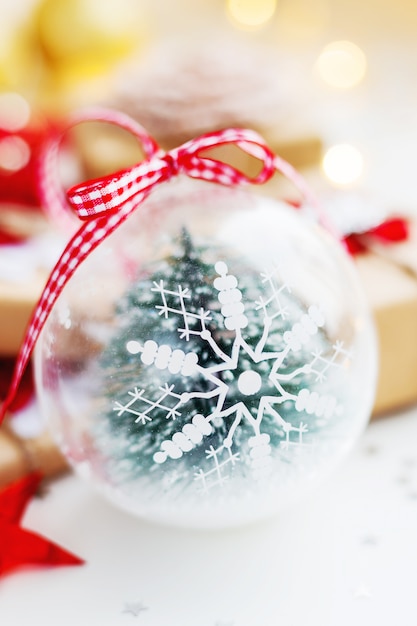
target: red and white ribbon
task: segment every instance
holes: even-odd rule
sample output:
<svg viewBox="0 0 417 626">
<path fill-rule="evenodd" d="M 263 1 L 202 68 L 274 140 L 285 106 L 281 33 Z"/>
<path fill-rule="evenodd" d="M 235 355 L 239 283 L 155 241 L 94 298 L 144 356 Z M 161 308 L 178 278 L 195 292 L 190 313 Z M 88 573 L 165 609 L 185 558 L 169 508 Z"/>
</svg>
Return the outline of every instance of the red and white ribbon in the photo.
<svg viewBox="0 0 417 626">
<path fill-rule="evenodd" d="M 135 135 L 141 145 L 146 158 L 143 162 L 108 176 L 78 185 L 69 190 L 65 196 L 59 184 L 58 155 L 62 136 L 52 138 L 45 151 L 40 170 L 40 187 L 45 208 L 54 216 L 68 212 L 67 196 L 69 204 L 83 223 L 67 245 L 61 257 L 52 271 L 29 324 L 17 361 L 8 395 L 1 408 L 0 423 L 12 402 L 39 335 L 57 299 L 68 281 L 85 258 L 119 226 L 144 200 L 156 186 L 180 174 L 228 186 L 238 186 L 250 184 L 262 184 L 268 181 L 276 171 L 280 172 L 298 188 L 307 204 L 315 208 L 320 221 L 325 225 L 325 219 L 312 192 L 301 175 L 288 163 L 273 153 L 259 134 L 251 130 L 232 128 L 202 135 L 168 152 L 163 152 L 145 129 L 127 116 L 118 112 L 94 108 L 78 115 L 69 123 L 68 127 L 86 121 L 103 121 L 118 125 Z M 211 148 L 232 143 L 248 154 L 260 160 L 262 170 L 255 176 L 248 176 L 231 165 L 203 154 Z"/>
</svg>

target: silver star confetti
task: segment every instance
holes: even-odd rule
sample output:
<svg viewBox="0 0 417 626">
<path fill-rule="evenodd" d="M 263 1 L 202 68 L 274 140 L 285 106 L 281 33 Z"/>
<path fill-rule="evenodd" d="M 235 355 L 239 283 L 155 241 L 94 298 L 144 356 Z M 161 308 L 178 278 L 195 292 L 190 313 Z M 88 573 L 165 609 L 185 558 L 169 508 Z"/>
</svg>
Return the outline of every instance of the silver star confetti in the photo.
<svg viewBox="0 0 417 626">
<path fill-rule="evenodd" d="M 410 483 L 411 481 L 411 477 L 407 475 L 403 474 L 405 475 L 398 476 L 398 477 L 396 480 L 397 484 L 404 485 L 406 485 Z"/>
<path fill-rule="evenodd" d="M 365 546 L 375 546 L 378 544 L 378 540 L 376 536 L 372 534 L 367 534 L 362 536 L 361 540 L 361 544 Z"/>
<path fill-rule="evenodd" d="M 417 463 L 417 459 L 415 458 L 410 457 L 408 458 L 404 458 L 403 461 L 403 466 L 407 468 L 412 468 L 416 467 Z"/>
<path fill-rule="evenodd" d="M 369 456 L 373 456 L 378 454 L 379 453 L 379 449 L 376 445 L 372 444 L 370 444 L 364 449 L 364 453 Z"/>
<path fill-rule="evenodd" d="M 146 606 L 141 602 L 134 602 L 130 603 L 126 603 L 125 606 L 124 610 L 121 612 L 133 615 L 135 617 L 139 616 L 141 613 L 148 610 L 148 607 Z"/>
</svg>

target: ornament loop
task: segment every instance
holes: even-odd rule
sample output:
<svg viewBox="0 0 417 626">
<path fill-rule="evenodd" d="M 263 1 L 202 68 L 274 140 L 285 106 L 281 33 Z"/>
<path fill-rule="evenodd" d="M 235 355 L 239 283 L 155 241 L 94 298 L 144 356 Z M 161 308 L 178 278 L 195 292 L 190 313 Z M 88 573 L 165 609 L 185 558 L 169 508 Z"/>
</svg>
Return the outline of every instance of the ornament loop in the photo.
<svg viewBox="0 0 417 626">
<path fill-rule="evenodd" d="M 70 204 L 61 185 L 58 174 L 59 170 L 59 155 L 62 142 L 67 132 L 76 126 L 82 123 L 100 122 L 112 124 L 130 133 L 137 139 L 146 159 L 152 159 L 160 150 L 158 144 L 142 125 L 121 112 L 99 107 L 93 107 L 84 109 L 70 117 L 63 131 L 52 136 L 45 143 L 44 149 L 39 162 L 38 180 L 39 194 L 43 208 L 54 223 L 62 224 L 64 229 L 74 231 L 74 221 L 71 209 L 74 209 L 79 219 L 86 219 L 87 216 L 78 211 L 78 207 Z"/>
</svg>

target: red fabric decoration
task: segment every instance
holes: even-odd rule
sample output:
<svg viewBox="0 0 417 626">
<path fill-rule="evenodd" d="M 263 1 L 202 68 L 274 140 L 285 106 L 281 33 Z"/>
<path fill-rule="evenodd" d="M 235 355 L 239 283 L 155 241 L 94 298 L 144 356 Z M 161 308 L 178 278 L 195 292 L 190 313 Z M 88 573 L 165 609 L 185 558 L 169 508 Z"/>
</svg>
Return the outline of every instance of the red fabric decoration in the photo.
<svg viewBox="0 0 417 626">
<path fill-rule="evenodd" d="M 345 241 L 348 251 L 352 256 L 367 252 L 367 246 L 361 242 L 361 235 L 353 234 L 345 237 Z"/>
<path fill-rule="evenodd" d="M 58 545 L 36 533 L 24 529 L 19 525 L 29 500 L 34 494 L 42 478 L 40 474 L 35 472 L 18 481 L 13 483 L 0 492 L 0 576 L 4 576 L 21 567 L 37 565 L 59 566 L 68 565 L 79 565 L 85 563 L 81 559 L 63 549 Z"/>
<path fill-rule="evenodd" d="M 38 188 L 38 170 L 40 157 L 45 141 L 55 128 L 55 124 L 43 119 L 14 132 L 10 131 L 0 127 L 0 143 L 5 141 L 18 142 L 18 146 L 23 147 L 25 154 L 20 168 L 11 171 L 3 168 L 0 161 L 0 202 L 14 205 L 18 210 L 19 206 L 40 210 L 41 205 Z"/>
<path fill-rule="evenodd" d="M 11 233 L 7 229 L 3 229 L 0 225 L 0 245 L 3 245 L 7 244 L 8 245 L 20 243 L 24 238 L 23 236 Z"/>
<path fill-rule="evenodd" d="M 403 218 L 391 218 L 382 223 L 369 231 L 369 235 L 385 243 L 392 243 L 407 240 L 409 233 L 409 225 L 407 220 Z"/>
<path fill-rule="evenodd" d="M 363 253 L 369 251 L 369 243 L 372 241 L 384 244 L 396 243 L 407 240 L 409 235 L 409 223 L 405 218 L 396 218 L 387 219 L 387 220 L 363 233 L 352 233 L 345 238 L 345 242 L 348 250 L 352 255 Z"/>
</svg>

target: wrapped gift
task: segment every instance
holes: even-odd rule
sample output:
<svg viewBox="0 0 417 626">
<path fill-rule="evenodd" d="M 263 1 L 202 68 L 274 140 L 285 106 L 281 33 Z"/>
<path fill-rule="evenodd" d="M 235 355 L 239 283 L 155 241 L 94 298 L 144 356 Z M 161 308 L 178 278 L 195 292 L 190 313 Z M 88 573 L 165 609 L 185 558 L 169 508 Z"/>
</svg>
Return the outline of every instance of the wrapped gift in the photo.
<svg viewBox="0 0 417 626">
<path fill-rule="evenodd" d="M 336 230 L 344 236 L 347 247 L 354 259 L 374 316 L 379 346 L 379 375 L 373 415 L 376 416 L 398 410 L 417 401 L 417 222 L 403 211 L 393 211 L 380 196 L 363 190 L 337 190 L 326 187 L 322 179 L 314 179 L 313 186 L 317 191 L 323 207 Z"/>
<path fill-rule="evenodd" d="M 16 354 L 22 341 L 28 320 L 35 303 L 40 295 L 42 291 L 46 277 L 40 276 L 34 276 L 30 281 L 15 283 L 5 280 L 0 280 L 0 353 L 3 355 L 12 355 Z"/>
<path fill-rule="evenodd" d="M 2 245 L 0 245 L 0 356 L 11 356 L 17 354 L 22 341 L 27 323 L 36 302 L 41 294 L 49 273 L 59 255 L 64 244 L 64 237 L 62 233 L 58 233 L 49 226 L 45 217 L 38 214 L 27 214 L 21 209 L 15 212 L 10 208 L 2 208 L 0 222 L 0 232 L 4 235 Z"/>
<path fill-rule="evenodd" d="M 379 342 L 380 357 L 379 362 L 380 366 L 377 393 L 374 414 L 380 414 L 399 409 L 417 401 L 417 223 L 407 222 L 408 232 L 404 241 L 381 241 L 381 237 L 374 237 L 371 233 L 362 238 L 365 248 L 355 256 L 357 266 L 374 312 Z"/>
</svg>

